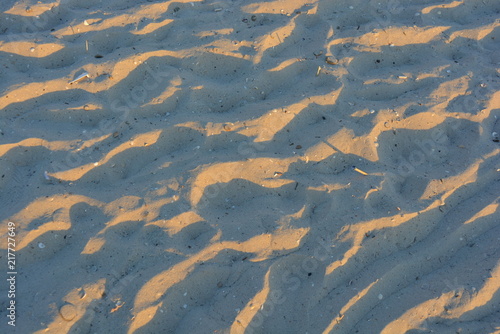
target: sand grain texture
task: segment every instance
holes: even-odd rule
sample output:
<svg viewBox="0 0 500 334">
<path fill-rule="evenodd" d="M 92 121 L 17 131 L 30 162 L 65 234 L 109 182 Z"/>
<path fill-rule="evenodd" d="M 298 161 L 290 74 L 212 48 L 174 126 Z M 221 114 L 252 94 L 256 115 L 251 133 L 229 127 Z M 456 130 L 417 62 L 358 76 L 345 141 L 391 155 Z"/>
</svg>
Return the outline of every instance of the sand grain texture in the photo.
<svg viewBox="0 0 500 334">
<path fill-rule="evenodd" d="M 7 264 L 8 221 L 16 224 L 17 327 L 7 326 L 7 283 L 0 284 L 0 332 L 5 333 L 444 333 L 500 333 L 500 145 L 497 138 L 500 131 L 500 2 L 495 0 L 445 1 L 347 1 L 343 0 L 287 1 L 60 1 L 3 1 L 0 5 L 0 241 L 2 268 Z"/>
</svg>

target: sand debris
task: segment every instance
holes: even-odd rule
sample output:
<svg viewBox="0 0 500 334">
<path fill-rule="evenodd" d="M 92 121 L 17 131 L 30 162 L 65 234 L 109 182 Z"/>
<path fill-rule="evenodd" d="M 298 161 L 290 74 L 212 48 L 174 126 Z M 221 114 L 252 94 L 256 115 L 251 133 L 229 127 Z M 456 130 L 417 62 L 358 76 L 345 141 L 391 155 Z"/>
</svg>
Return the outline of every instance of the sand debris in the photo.
<svg viewBox="0 0 500 334">
<path fill-rule="evenodd" d="M 88 72 L 84 72 L 78 76 L 73 80 L 68 83 L 71 84 L 77 83 L 84 80 L 88 78 L 90 78 L 90 76 Z"/>
</svg>

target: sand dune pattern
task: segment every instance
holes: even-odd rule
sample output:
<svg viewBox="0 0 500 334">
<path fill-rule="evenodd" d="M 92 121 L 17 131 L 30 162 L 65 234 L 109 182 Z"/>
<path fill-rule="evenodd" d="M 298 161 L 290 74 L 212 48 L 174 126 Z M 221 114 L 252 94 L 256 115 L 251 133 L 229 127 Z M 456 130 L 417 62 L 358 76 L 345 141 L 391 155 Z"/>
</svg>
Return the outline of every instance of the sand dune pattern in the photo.
<svg viewBox="0 0 500 334">
<path fill-rule="evenodd" d="M 6 261 L 8 221 L 17 224 L 18 320 L 16 328 L 6 326 L 7 284 L 0 285 L 0 327 L 19 333 L 500 333 L 500 168 L 498 134 L 500 130 L 500 2 L 494 0 L 446 1 L 386 0 L 240 1 L 96 1 L 59 0 L 55 1 L 2 1 L 0 19 L 0 204 L 2 267 Z"/>
</svg>

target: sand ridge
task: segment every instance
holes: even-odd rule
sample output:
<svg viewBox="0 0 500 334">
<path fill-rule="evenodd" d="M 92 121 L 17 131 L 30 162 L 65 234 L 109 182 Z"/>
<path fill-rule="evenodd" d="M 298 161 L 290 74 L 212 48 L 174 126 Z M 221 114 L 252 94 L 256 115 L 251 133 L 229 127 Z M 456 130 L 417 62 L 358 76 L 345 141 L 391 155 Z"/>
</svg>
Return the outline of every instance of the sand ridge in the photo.
<svg viewBox="0 0 500 334">
<path fill-rule="evenodd" d="M 0 331 L 19 333 L 493 333 L 500 331 L 499 224 L 500 118 L 500 3 L 494 0 L 448 1 L 348 1 L 344 0 L 286 1 L 89 1 L 61 0 L 57 1 L 5 1 L 0 4 L 0 107 L 0 241 L 2 268 L 7 261 L 9 221 L 15 224 L 18 279 L 16 328 L 7 324 L 8 284 L 0 284 Z"/>
</svg>

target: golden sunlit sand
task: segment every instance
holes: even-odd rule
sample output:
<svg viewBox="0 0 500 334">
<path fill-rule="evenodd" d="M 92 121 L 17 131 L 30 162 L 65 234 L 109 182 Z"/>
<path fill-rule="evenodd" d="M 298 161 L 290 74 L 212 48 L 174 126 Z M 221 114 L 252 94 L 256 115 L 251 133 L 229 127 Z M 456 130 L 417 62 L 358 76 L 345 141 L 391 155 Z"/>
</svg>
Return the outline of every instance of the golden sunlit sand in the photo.
<svg viewBox="0 0 500 334">
<path fill-rule="evenodd" d="M 99 1 L 6 1 L 0 3 L 0 236 L 2 271 L 6 278 L 0 286 L 0 333 L 287 333 L 500 333 L 500 142 L 500 2 L 495 0 L 446 1 L 328 0 L 298 1 Z"/>
</svg>

